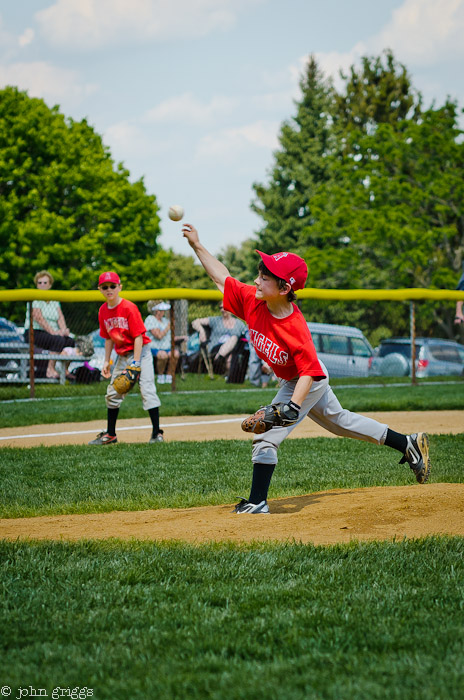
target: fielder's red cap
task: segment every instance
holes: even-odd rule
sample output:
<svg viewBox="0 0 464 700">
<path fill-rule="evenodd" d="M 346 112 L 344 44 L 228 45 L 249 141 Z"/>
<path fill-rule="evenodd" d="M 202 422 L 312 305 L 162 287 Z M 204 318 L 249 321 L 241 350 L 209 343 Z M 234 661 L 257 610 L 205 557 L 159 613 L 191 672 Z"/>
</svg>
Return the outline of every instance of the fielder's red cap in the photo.
<svg viewBox="0 0 464 700">
<path fill-rule="evenodd" d="M 287 252 L 281 252 L 270 255 L 264 253 L 258 250 L 256 251 L 261 257 L 266 268 L 274 275 L 279 278 L 283 279 L 290 284 L 293 290 L 303 289 L 307 280 L 308 272 L 307 266 L 303 258 L 295 254 Z"/>
<path fill-rule="evenodd" d="M 116 272 L 112 271 L 108 271 L 103 273 L 102 273 L 99 278 L 98 285 L 99 286 L 105 283 L 111 283 L 120 284 L 120 279 Z"/>
</svg>

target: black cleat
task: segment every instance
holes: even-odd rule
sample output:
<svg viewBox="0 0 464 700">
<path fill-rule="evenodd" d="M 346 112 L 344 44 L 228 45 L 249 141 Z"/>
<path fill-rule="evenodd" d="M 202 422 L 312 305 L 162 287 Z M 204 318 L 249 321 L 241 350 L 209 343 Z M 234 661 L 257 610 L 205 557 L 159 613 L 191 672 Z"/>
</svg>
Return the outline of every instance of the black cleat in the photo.
<svg viewBox="0 0 464 700">
<path fill-rule="evenodd" d="M 102 431 L 102 432 L 98 434 L 96 438 L 88 443 L 90 445 L 102 445 L 117 444 L 117 436 L 111 436 L 107 433 Z"/>
<path fill-rule="evenodd" d="M 264 500 L 257 504 L 250 503 L 248 500 L 242 497 L 239 503 L 234 508 L 233 512 L 237 514 L 269 514 L 269 508 L 266 501 Z"/>
<path fill-rule="evenodd" d="M 402 464 L 407 462 L 414 473 L 418 483 L 423 484 L 427 482 L 429 478 L 431 469 L 431 464 L 429 454 L 429 439 L 426 433 L 418 433 L 407 436 L 408 445 L 405 453 L 399 464 Z"/>
</svg>

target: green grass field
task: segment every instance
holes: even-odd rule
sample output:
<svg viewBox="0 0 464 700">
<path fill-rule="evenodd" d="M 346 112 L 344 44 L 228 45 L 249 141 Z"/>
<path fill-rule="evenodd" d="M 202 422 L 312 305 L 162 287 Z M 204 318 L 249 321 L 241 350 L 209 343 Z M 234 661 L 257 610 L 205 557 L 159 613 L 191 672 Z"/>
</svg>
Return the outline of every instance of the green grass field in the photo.
<svg viewBox="0 0 464 700">
<path fill-rule="evenodd" d="M 3 448 L 0 454 L 0 517 L 24 517 L 36 515 L 154 509 L 232 503 L 239 495 L 248 495 L 251 472 L 251 447 L 249 441 L 173 442 L 155 445 L 141 444 L 125 444 L 98 450 L 91 446 L 70 446 L 27 448 Z M 415 483 L 410 467 L 398 464 L 400 455 L 396 451 L 360 441 L 315 438 L 287 440 L 280 448 L 279 463 L 271 485 L 270 498 L 295 496 L 328 489 L 411 484 Z M 463 482 L 464 434 L 456 436 L 435 436 L 430 440 L 434 482 Z"/>
<path fill-rule="evenodd" d="M 464 538 L 431 537 L 422 539 L 317 547 L 295 543 L 235 545 L 224 543 L 196 546 L 176 543 L 118 542 L 0 542 L 1 591 L 0 602 L 0 692 L 13 698 L 51 694 L 58 687 L 65 689 L 59 697 L 92 697 L 98 700 L 262 700 L 462 700 L 464 684 Z M 101 450 L 86 446 L 0 449 L 0 516 L 4 518 L 50 514 L 97 512 L 229 503 L 248 493 L 251 469 L 249 443 L 239 440 L 204 443 L 124 444 Z M 325 489 L 414 484 L 409 468 L 398 465 L 399 453 L 359 441 L 318 438 L 287 440 L 280 449 L 280 461 L 271 486 L 270 498 L 301 495 Z M 463 408 L 461 385 L 337 389 L 343 404 L 358 410 L 386 409 L 382 402 L 397 401 L 397 408 Z M 162 415 L 243 412 L 269 401 L 272 391 L 237 391 L 235 386 L 211 391 L 212 383 L 197 395 L 163 393 Z M 92 418 L 105 416 L 103 396 L 3 404 L 2 425 L 76 420 L 76 406 Z M 464 436 L 431 436 L 433 482 L 464 482 Z M 130 397 L 121 411 L 121 417 L 142 416 L 139 397 Z"/>
<path fill-rule="evenodd" d="M 19 697 L 18 688 L 27 686 L 47 690 L 50 698 L 53 688 L 90 689 L 97 700 L 199 699 L 224 700 L 262 699 L 285 700 L 329 699 L 334 700 L 457 700 L 462 698 L 464 637 L 462 583 L 464 576 L 464 539 L 428 538 L 423 540 L 324 547 L 306 545 L 204 546 L 110 542 L 104 543 L 0 544 L 0 563 L 3 592 L 0 602 L 2 625 L 1 683 Z"/>
<path fill-rule="evenodd" d="M 372 380 L 349 387 L 350 382 L 339 379 L 332 383 L 335 391 L 343 406 L 355 411 L 420 410 L 440 410 L 447 409 L 464 410 L 464 381 L 458 380 L 452 383 L 423 382 L 415 386 L 408 385 L 396 386 L 392 382 L 381 384 Z M 174 393 L 164 387 L 159 392 L 162 403 L 161 416 L 185 415 L 234 414 L 253 413 L 257 407 L 270 402 L 276 392 L 276 388 L 256 389 L 246 385 L 227 385 L 223 380 L 211 381 L 206 378 L 197 383 L 192 380 L 191 388 L 181 386 L 178 392 Z M 23 400 L 19 401 L 0 402 L 0 428 L 16 426 L 105 419 L 104 385 L 98 385 L 99 395 L 85 394 L 69 397 L 50 397 L 34 401 Z M 140 397 L 136 391 L 128 395 L 120 411 L 120 418 L 147 417 L 141 406 Z M 89 387 L 78 387 L 83 393 Z"/>
</svg>

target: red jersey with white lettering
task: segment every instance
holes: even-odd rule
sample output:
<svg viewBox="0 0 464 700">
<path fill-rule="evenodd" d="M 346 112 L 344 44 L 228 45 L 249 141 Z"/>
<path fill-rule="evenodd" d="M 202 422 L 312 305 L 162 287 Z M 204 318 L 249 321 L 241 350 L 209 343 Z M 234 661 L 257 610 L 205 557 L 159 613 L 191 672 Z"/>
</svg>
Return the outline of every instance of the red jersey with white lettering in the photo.
<svg viewBox="0 0 464 700">
<path fill-rule="evenodd" d="M 122 299 L 116 307 L 110 308 L 106 302 L 99 308 L 99 314 L 100 336 L 106 339 L 110 339 L 114 341 L 114 349 L 118 355 L 124 355 L 134 350 L 134 340 L 138 335 L 143 335 L 143 345 L 150 343 L 141 315 L 136 305 L 132 302 L 126 299 Z"/>
<path fill-rule="evenodd" d="M 224 297 L 224 307 L 247 323 L 250 335 L 250 340 L 258 356 L 270 365 L 277 377 L 288 380 L 301 376 L 312 376 L 315 380 L 326 378 L 319 362 L 309 329 L 303 315 L 297 306 L 293 303 L 293 313 L 282 319 L 275 318 L 270 312 L 265 301 L 255 299 L 256 287 L 242 283 L 232 277 L 228 277 L 225 282 Z"/>
</svg>

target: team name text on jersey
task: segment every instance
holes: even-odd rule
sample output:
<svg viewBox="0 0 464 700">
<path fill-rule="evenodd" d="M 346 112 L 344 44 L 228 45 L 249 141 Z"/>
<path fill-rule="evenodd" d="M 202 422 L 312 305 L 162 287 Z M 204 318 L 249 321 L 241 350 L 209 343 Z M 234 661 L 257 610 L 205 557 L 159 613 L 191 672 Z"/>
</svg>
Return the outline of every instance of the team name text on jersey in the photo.
<svg viewBox="0 0 464 700">
<path fill-rule="evenodd" d="M 286 365 L 288 360 L 288 354 L 273 341 L 262 333 L 250 328 L 249 331 L 250 335 L 250 339 L 255 349 L 265 355 L 269 359 L 270 363 L 280 365 Z"/>
<path fill-rule="evenodd" d="M 119 328 L 123 328 L 127 330 L 129 329 L 128 319 L 124 317 L 112 317 L 104 320 L 106 330 L 109 335 L 112 329 Z"/>
</svg>

